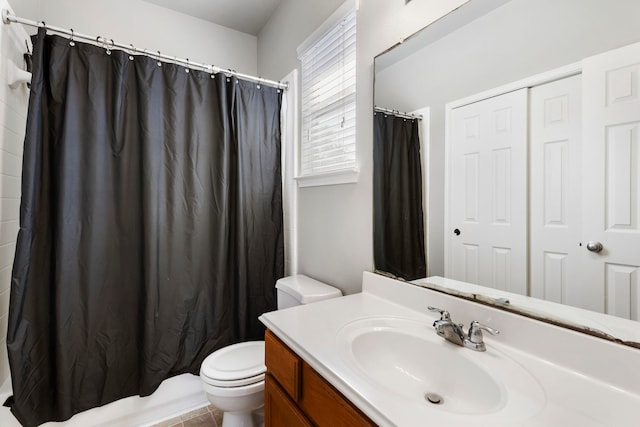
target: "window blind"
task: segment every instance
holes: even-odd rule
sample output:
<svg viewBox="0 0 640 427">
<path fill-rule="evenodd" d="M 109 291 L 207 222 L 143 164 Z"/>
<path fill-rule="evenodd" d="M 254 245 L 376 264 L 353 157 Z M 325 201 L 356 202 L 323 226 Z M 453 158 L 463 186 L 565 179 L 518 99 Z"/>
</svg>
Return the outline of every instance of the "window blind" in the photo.
<svg viewBox="0 0 640 427">
<path fill-rule="evenodd" d="M 352 11 L 343 19 L 332 27 L 301 55 L 302 125 L 300 172 L 302 176 L 314 175 L 354 168 L 356 164 L 355 134 L 356 114 L 356 12 Z"/>
</svg>

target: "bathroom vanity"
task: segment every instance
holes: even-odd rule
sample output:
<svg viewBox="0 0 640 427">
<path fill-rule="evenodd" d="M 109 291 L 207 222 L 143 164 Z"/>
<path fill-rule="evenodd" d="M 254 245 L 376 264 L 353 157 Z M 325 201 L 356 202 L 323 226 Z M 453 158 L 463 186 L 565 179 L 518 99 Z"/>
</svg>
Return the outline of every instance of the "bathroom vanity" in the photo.
<svg viewBox="0 0 640 427">
<path fill-rule="evenodd" d="M 267 375 L 265 397 L 266 425 L 370 426 L 462 425 L 467 426 L 637 426 L 640 403 L 640 373 L 636 367 L 640 350 L 421 287 L 365 272 L 362 293 L 264 314 L 260 318 L 269 330 L 266 335 L 266 355 Z M 449 311 L 452 321 L 468 326 L 474 320 L 500 331 L 495 337 L 485 333 L 486 351 L 476 351 L 453 344 L 436 334 L 432 324 L 442 316 L 427 310 L 428 305 Z"/>
<path fill-rule="evenodd" d="M 375 426 L 375 424 L 324 379 L 307 363 L 289 348 L 272 333 L 267 331 L 265 337 L 265 361 L 267 368 L 267 373 L 265 381 L 265 426 L 319 426 Z"/>
</svg>

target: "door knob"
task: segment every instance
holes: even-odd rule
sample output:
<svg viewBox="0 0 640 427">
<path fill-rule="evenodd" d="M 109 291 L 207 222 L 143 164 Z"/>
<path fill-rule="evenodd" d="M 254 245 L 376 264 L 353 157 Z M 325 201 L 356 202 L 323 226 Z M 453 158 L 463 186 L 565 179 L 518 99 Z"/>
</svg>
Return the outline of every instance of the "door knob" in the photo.
<svg viewBox="0 0 640 427">
<path fill-rule="evenodd" d="M 603 250 L 603 246 L 601 242 L 593 241 L 589 241 L 586 246 L 589 251 L 597 253 L 601 252 Z"/>
<path fill-rule="evenodd" d="M 454 233 L 457 237 L 458 236 L 462 233 L 461 232 L 460 230 L 456 228 L 455 230 L 454 228 Z"/>
</svg>

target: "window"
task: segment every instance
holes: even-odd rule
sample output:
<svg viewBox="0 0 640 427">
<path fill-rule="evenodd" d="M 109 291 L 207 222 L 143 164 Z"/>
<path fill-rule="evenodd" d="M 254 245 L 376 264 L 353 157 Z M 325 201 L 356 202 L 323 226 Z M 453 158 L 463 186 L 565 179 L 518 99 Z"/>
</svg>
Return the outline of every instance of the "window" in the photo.
<svg viewBox="0 0 640 427">
<path fill-rule="evenodd" d="M 356 10 L 350 9 L 349 13 L 332 26 L 319 37 L 301 53 L 302 127 L 300 159 L 300 178 L 308 177 L 344 175 L 337 180 L 303 184 L 299 181 L 299 185 L 316 185 L 354 182 L 357 176 L 355 135 L 356 125 Z"/>
</svg>

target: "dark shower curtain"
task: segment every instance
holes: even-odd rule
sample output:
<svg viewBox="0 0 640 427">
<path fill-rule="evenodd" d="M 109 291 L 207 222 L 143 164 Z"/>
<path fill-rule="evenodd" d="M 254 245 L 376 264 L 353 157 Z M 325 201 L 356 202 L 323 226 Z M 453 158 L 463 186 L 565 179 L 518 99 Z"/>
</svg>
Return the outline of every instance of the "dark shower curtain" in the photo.
<svg viewBox="0 0 640 427">
<path fill-rule="evenodd" d="M 425 257 L 421 160 L 418 130 L 418 121 L 377 112 L 374 116 L 374 193 L 373 201 L 374 209 L 374 261 L 376 270 L 382 271 L 407 280 L 414 280 L 426 276 L 426 262 Z"/>
<path fill-rule="evenodd" d="M 283 249 L 280 152 L 280 90 L 197 71 L 116 50 L 109 52 L 99 47 L 48 35 L 41 29 L 34 41 L 34 65 L 25 144 L 20 229 L 13 272 L 7 341 L 15 401 L 11 409 L 22 424 L 32 426 L 51 420 L 65 420 L 77 412 L 132 395 L 152 393 L 164 379 L 184 372 L 198 373 L 201 362 L 212 351 L 233 342 L 264 337 L 257 316 L 275 308 L 274 283 L 283 273 Z"/>
</svg>

